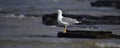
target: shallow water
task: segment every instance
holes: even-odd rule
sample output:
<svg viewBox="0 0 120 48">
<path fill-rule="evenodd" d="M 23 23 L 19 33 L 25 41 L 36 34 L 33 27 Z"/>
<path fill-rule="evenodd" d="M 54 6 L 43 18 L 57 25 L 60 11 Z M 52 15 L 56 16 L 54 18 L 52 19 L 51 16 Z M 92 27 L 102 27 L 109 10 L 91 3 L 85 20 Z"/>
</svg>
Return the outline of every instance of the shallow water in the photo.
<svg viewBox="0 0 120 48">
<path fill-rule="evenodd" d="M 42 25 L 41 17 L 26 17 L 18 19 L 20 18 L 18 17 L 0 17 L 0 48 L 98 48 L 111 47 L 116 48 L 114 47 L 120 48 L 120 39 L 111 38 L 107 39 L 98 39 L 82 38 L 59 38 L 58 39 L 57 34 L 59 31 L 63 31 L 63 27 L 55 27 L 47 26 L 43 24 Z M 76 30 L 74 29 L 81 30 L 86 30 L 86 28 L 89 28 L 89 30 L 106 30 L 113 31 L 113 33 L 118 34 L 120 34 L 119 31 L 120 31 L 119 28 L 120 30 L 120 25 L 75 25 L 75 27 L 69 27 L 68 29 Z M 98 29 L 99 27 L 103 29 Z"/>
</svg>

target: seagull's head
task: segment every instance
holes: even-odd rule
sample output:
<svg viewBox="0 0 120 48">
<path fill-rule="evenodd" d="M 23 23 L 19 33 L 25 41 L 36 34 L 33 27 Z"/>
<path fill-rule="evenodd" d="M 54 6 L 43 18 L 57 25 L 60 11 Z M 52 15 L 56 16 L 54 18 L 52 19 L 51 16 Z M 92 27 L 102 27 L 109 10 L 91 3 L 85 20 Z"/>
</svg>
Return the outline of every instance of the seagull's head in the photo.
<svg viewBox="0 0 120 48">
<path fill-rule="evenodd" d="M 61 14 L 62 12 L 62 10 L 58 10 L 58 14 Z"/>
</svg>

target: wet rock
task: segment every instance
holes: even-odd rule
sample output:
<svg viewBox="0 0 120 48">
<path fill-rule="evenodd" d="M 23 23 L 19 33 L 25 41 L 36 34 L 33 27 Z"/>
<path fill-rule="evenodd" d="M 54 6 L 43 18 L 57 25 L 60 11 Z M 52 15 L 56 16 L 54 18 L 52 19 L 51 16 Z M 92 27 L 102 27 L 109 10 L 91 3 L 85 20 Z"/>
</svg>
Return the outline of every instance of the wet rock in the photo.
<svg viewBox="0 0 120 48">
<path fill-rule="evenodd" d="M 92 5 L 90 6 L 97 7 L 115 7 L 116 9 L 120 9 L 120 5 L 119 7 L 120 1 L 118 0 L 99 0 L 97 1 L 89 3 Z"/>
<path fill-rule="evenodd" d="M 60 37 L 75 38 L 113 38 L 113 35 L 111 31 L 91 31 L 79 30 L 67 30 L 67 32 L 66 33 L 60 32 L 58 32 L 57 36 Z"/>
<path fill-rule="evenodd" d="M 63 14 L 63 16 L 77 19 L 78 21 L 82 21 L 83 22 L 78 24 L 78 25 L 81 24 L 118 24 L 116 25 L 120 24 L 119 20 L 120 22 L 120 16 L 106 15 L 100 16 L 86 15 L 82 15 L 68 14 Z M 47 14 L 43 15 L 42 19 L 42 23 L 46 25 L 57 25 L 57 13 L 52 13 L 54 14 Z"/>
</svg>

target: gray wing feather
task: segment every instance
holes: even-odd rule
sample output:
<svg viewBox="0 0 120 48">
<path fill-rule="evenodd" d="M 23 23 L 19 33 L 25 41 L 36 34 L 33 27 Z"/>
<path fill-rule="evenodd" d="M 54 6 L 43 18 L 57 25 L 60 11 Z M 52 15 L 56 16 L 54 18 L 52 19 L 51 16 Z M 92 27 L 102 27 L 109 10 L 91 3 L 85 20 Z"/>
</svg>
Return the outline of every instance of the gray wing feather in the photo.
<svg viewBox="0 0 120 48">
<path fill-rule="evenodd" d="M 62 22 L 66 22 L 70 24 L 75 24 L 77 20 L 76 19 L 64 17 L 62 20 L 64 21 Z"/>
</svg>

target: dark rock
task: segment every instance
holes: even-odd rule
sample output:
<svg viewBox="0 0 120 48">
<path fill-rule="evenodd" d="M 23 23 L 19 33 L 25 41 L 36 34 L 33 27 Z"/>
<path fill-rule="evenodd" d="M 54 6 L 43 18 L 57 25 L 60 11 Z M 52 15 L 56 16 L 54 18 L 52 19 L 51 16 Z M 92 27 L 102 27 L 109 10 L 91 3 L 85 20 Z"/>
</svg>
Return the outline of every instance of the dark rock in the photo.
<svg viewBox="0 0 120 48">
<path fill-rule="evenodd" d="M 58 32 L 57 36 L 60 37 L 75 38 L 113 38 L 113 35 L 111 31 L 90 31 L 78 30 L 73 30 L 75 31 L 71 30 L 67 30 L 67 33 L 59 32 Z"/>
<path fill-rule="evenodd" d="M 99 1 L 92 2 L 90 3 L 92 7 L 115 7 L 116 9 L 120 9 L 120 5 L 119 7 L 120 1 L 118 0 L 97 0 Z"/>
<path fill-rule="evenodd" d="M 116 9 L 120 9 L 120 2 L 118 3 L 117 3 L 115 7 Z"/>
<path fill-rule="evenodd" d="M 113 15 L 107 16 L 108 15 L 104 16 L 99 16 L 85 15 L 79 15 L 67 14 L 63 14 L 63 16 L 77 19 L 78 21 L 82 21 L 83 22 L 78 24 L 120 24 L 120 16 L 111 16 Z M 42 18 L 42 23 L 46 25 L 58 25 L 56 19 L 57 21 L 57 13 L 52 13 L 54 14 L 45 14 Z"/>
</svg>

